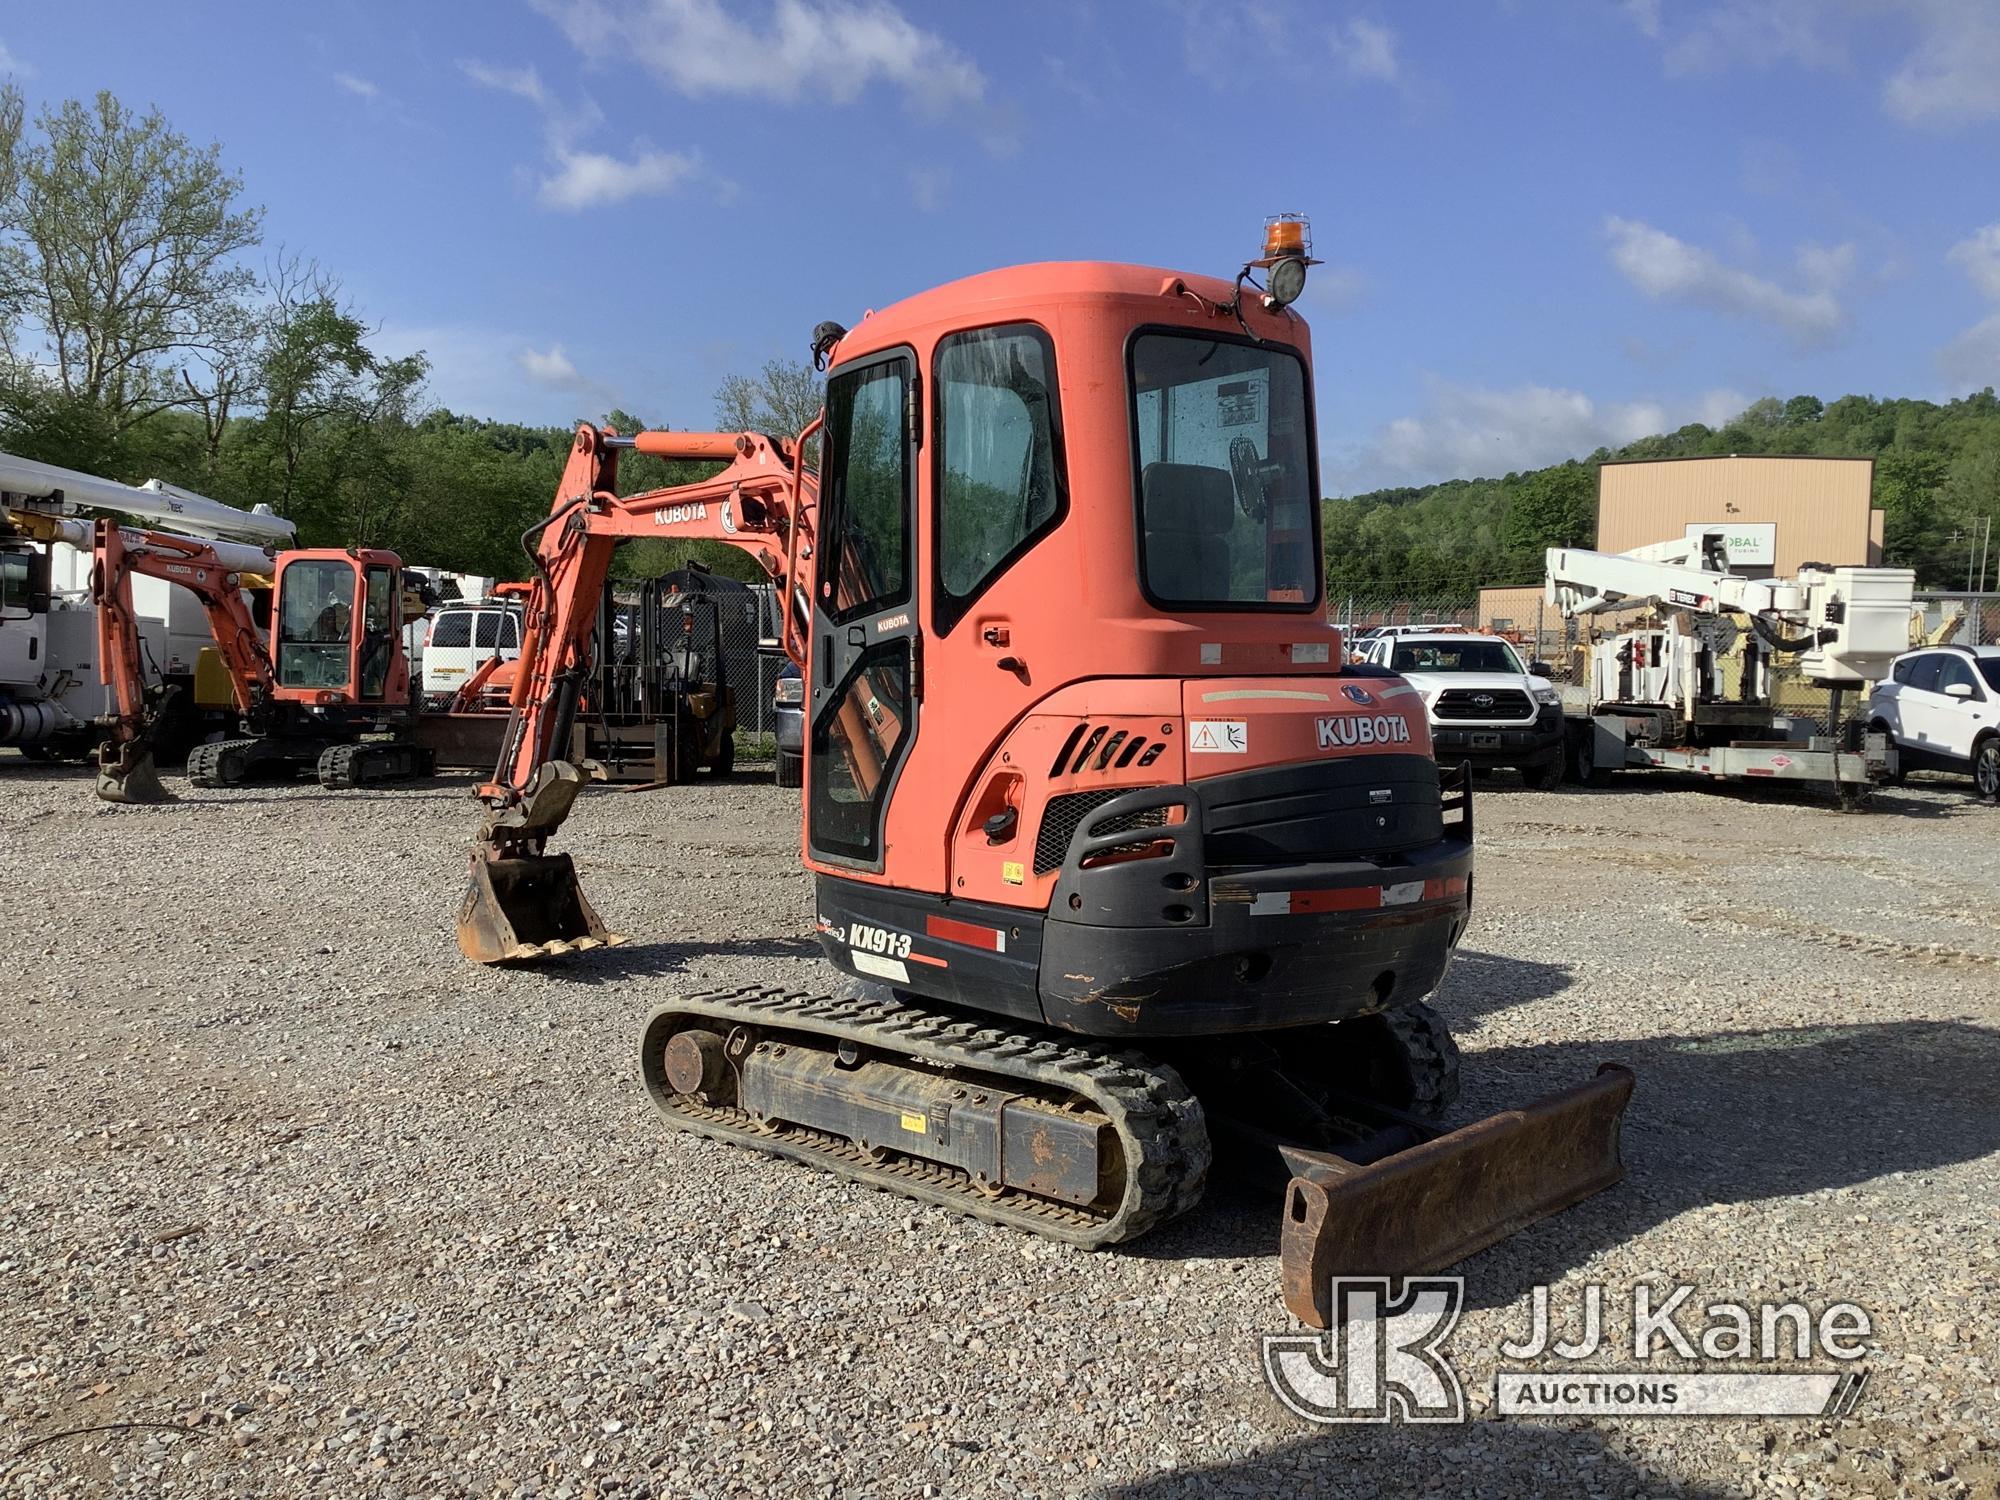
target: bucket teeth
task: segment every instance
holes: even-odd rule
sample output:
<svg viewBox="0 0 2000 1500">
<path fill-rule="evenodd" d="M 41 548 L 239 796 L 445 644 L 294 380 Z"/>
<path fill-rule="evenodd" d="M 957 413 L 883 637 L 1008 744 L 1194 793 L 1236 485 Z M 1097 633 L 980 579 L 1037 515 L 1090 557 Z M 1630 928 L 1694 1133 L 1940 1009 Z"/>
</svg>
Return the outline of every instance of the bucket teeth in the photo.
<svg viewBox="0 0 2000 1500">
<path fill-rule="evenodd" d="M 504 964 L 566 956 L 623 940 L 606 930 L 580 889 L 569 855 L 491 855 L 481 849 L 472 856 L 469 884 L 458 913 L 457 941 L 464 956 L 482 964 Z"/>
</svg>

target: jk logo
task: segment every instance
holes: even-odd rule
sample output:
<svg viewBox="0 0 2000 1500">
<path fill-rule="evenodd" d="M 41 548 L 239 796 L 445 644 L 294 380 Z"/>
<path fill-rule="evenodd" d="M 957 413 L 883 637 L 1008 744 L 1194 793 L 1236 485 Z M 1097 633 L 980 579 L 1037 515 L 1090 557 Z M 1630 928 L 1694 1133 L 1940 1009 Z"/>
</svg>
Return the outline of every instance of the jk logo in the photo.
<svg viewBox="0 0 2000 1500">
<path fill-rule="evenodd" d="M 1462 1312 L 1464 1281 L 1455 1277 L 1405 1277 L 1392 1300 L 1388 1277 L 1333 1279 L 1333 1323 L 1324 1334 L 1266 1335 L 1262 1341 L 1265 1377 L 1276 1395 L 1294 1413 L 1318 1423 L 1374 1422 L 1455 1423 L 1466 1420 L 1464 1394 L 1457 1373 L 1441 1350 Z"/>
</svg>

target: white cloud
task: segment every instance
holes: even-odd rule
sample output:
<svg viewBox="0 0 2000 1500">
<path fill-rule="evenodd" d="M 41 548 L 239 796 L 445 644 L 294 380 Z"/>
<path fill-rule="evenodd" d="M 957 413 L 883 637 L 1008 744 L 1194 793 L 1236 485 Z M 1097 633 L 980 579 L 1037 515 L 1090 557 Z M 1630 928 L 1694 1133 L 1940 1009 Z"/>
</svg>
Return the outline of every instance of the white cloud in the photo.
<svg viewBox="0 0 2000 1500">
<path fill-rule="evenodd" d="M 543 206 L 566 212 L 619 203 L 638 197 L 663 195 L 676 189 L 700 170 L 699 159 L 691 153 L 655 149 L 643 141 L 634 143 L 631 156 L 622 158 L 603 151 L 584 149 L 577 142 L 603 124 L 603 112 L 587 97 L 572 107 L 556 99 L 533 67 L 511 68 L 473 59 L 460 59 L 459 70 L 480 86 L 513 95 L 533 104 L 542 117 L 546 165 L 538 174 L 536 194 Z"/>
<path fill-rule="evenodd" d="M 1660 0 L 1622 0 L 1620 8 L 1641 34 L 1649 38 L 1657 38 L 1661 32 Z"/>
<path fill-rule="evenodd" d="M 2000 303 L 2000 223 L 1983 227 L 1947 251 L 1947 260 L 1961 268 L 1981 294 L 1996 303 Z"/>
<path fill-rule="evenodd" d="M 1834 290 L 1852 268 L 1853 247 L 1803 247 L 1798 270 L 1808 289 L 1792 292 L 1772 281 L 1726 264 L 1710 251 L 1687 243 L 1644 222 L 1613 216 L 1605 221 L 1612 263 L 1631 284 L 1651 299 L 1683 302 L 1774 323 L 1804 342 L 1823 340 L 1842 327 L 1846 314 Z"/>
<path fill-rule="evenodd" d="M 17 78 L 32 78 L 36 72 L 34 68 L 11 53 L 4 43 L 0 43 L 0 75 L 10 75 Z"/>
<path fill-rule="evenodd" d="M 1369 286 L 1367 277 L 1355 268 L 1331 264 L 1316 266 L 1310 270 L 1302 300 L 1307 307 L 1322 313 L 1337 316 L 1350 311 L 1360 303 Z"/>
<path fill-rule="evenodd" d="M 933 213 L 941 209 L 950 179 L 949 173 L 943 168 L 931 166 L 917 166 L 910 169 L 909 178 L 912 201 L 921 212 Z"/>
<path fill-rule="evenodd" d="M 573 388 L 582 378 L 579 372 L 558 343 L 546 351 L 524 349 L 518 354 L 516 362 L 527 376 L 538 383 L 565 389 Z"/>
<path fill-rule="evenodd" d="M 476 59 L 461 59 L 457 65 L 468 78 L 485 87 L 513 94 L 546 109 L 551 102 L 536 69 L 532 67 L 512 68 L 490 64 Z"/>
<path fill-rule="evenodd" d="M 1393 83 L 1401 77 L 1395 34 L 1388 26 L 1355 16 L 1333 30 L 1330 40 L 1334 55 L 1348 74 L 1354 78 Z"/>
<path fill-rule="evenodd" d="M 1671 23 L 1658 0 L 1623 0 L 1625 12 L 1645 35 L 1659 42 L 1664 70 L 1670 75 L 1714 73 L 1737 67 L 1764 68 L 1788 64 L 1808 69 L 1851 71 L 1870 66 L 1891 67 L 1880 88 L 1884 111 L 1906 124 L 1945 127 L 2000 117 L 2000 7 L 1987 0 L 1713 0 L 1703 8 L 1687 4 L 1675 10 Z M 1906 51 L 1882 43 L 1896 29 L 1907 41 Z"/>
<path fill-rule="evenodd" d="M 1947 379 L 1971 388 L 2000 386 L 2000 312 L 1986 318 L 1951 341 L 1937 354 L 1938 366 Z"/>
<path fill-rule="evenodd" d="M 333 75 L 333 80 L 341 89 L 366 99 L 376 98 L 380 93 L 379 87 L 371 81 L 346 72 L 340 72 Z"/>
<path fill-rule="evenodd" d="M 578 400 L 599 411 L 608 411 L 619 405 L 614 387 L 579 370 L 559 342 L 544 350 L 526 347 L 515 353 L 514 364 L 534 386 Z"/>
<path fill-rule="evenodd" d="M 1995 312 L 1949 342 L 1937 354 L 1938 366 L 1948 380 L 1976 387 L 2000 384 L 2000 312 Z M 1981 228 L 1949 249 L 1946 259 L 1959 267 L 1983 298 L 2000 305 L 2000 223 Z"/>
<path fill-rule="evenodd" d="M 1828 0 L 1721 0 L 1666 40 L 1663 61 L 1669 74 L 1714 72 L 1732 66 L 1766 67 L 1787 62 L 1810 68 L 1840 67 L 1846 60 L 1845 19 Z"/>
<path fill-rule="evenodd" d="M 542 178 L 538 187 L 538 199 L 546 206 L 568 212 L 671 192 L 697 169 L 697 159 L 685 153 L 640 149 L 630 159 L 620 159 L 605 153 L 557 148 L 553 153 L 556 169 Z"/>
<path fill-rule="evenodd" d="M 720 94 L 762 95 L 786 102 L 823 101 L 850 103 L 878 82 L 899 90 L 912 104 L 930 114 L 983 102 L 988 82 L 973 61 L 936 34 L 914 24 L 889 0 L 777 0 L 755 21 L 715 0 L 535 0 L 536 7 L 556 23 L 579 51 L 595 60 L 633 58 L 673 90 L 692 96 Z"/>
<path fill-rule="evenodd" d="M 2000 116 L 2000 10 L 1988 0 L 1930 0 L 1917 6 L 1919 37 L 1916 47 L 1884 84 L 1883 106 L 1896 118 L 1910 124 L 1948 126 Z"/>
<path fill-rule="evenodd" d="M 1348 494 L 1394 484 L 1421 484 L 1448 478 L 1492 477 L 1587 455 L 1600 447 L 1614 447 L 1698 420 L 1715 427 L 1731 419 L 1749 403 L 1741 394 L 1721 389 L 1674 402 L 1647 400 L 1603 403 L 1575 390 L 1529 385 L 1500 389 L 1469 386 L 1432 379 L 1425 412 L 1388 422 L 1334 477 Z"/>
</svg>

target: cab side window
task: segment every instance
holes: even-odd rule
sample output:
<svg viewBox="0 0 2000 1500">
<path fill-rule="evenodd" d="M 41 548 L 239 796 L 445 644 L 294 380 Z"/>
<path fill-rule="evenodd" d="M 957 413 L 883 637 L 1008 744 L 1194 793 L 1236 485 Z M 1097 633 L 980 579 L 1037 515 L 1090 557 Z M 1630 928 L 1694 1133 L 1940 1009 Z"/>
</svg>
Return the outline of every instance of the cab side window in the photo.
<svg viewBox="0 0 2000 1500">
<path fill-rule="evenodd" d="M 937 485 L 937 629 L 947 633 L 986 587 L 1060 518 L 1067 506 L 1053 351 L 1046 333 L 1028 324 L 959 333 L 942 341 L 937 356 L 936 420 L 939 431 Z"/>
<path fill-rule="evenodd" d="M 1916 656 L 1909 664 L 1909 675 L 1904 681 L 1906 686 L 1917 690 L 1934 692 L 1938 690 L 1941 658 L 1937 653 Z"/>
</svg>

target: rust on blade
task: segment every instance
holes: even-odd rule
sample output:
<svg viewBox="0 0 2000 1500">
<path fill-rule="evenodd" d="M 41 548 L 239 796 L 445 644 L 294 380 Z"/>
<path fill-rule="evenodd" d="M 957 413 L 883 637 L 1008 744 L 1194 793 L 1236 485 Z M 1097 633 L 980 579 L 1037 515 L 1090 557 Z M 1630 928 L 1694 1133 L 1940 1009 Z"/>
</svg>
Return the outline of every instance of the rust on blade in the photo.
<svg viewBox="0 0 2000 1500">
<path fill-rule="evenodd" d="M 1317 1329 L 1329 1326 L 1331 1278 L 1352 1275 L 1408 1275 L 1439 1271 L 1623 1179 L 1619 1129 L 1636 1080 L 1630 1069 L 1607 1062 L 1590 1081 L 1360 1166 L 1321 1152 L 1289 1152 L 1295 1173 L 1286 1192 L 1280 1252 L 1285 1305 L 1302 1322 Z"/>
</svg>

